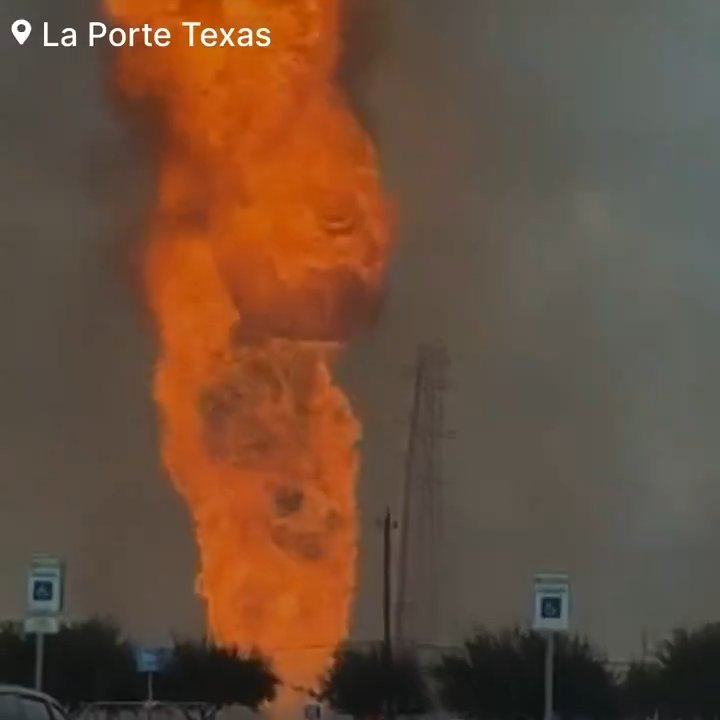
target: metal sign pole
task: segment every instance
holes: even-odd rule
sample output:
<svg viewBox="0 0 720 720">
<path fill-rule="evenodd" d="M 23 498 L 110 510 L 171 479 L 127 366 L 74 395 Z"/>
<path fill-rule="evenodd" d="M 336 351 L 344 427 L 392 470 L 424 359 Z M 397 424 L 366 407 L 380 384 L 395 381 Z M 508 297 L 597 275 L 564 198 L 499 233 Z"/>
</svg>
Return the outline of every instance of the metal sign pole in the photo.
<svg viewBox="0 0 720 720">
<path fill-rule="evenodd" d="M 45 634 L 53 634 L 59 632 L 59 616 L 63 607 L 63 587 L 64 567 L 62 562 L 56 558 L 46 555 L 34 555 L 28 571 L 27 598 L 27 614 L 25 622 L 25 634 L 35 634 L 35 660 L 34 685 L 37 690 L 42 690 L 43 684 Z"/>
<path fill-rule="evenodd" d="M 153 696 L 154 692 L 153 683 L 153 679 L 154 675 L 152 671 L 147 673 L 148 687 L 148 693 L 147 714 L 148 720 L 151 720 L 153 716 Z"/>
<path fill-rule="evenodd" d="M 544 711 L 544 720 L 553 720 L 554 714 L 554 673 L 555 639 L 555 632 L 549 631 L 546 636 L 545 653 L 545 681 L 544 700 L 545 704 Z"/>
<path fill-rule="evenodd" d="M 534 609 L 533 630 L 545 637 L 544 698 L 544 720 L 553 720 L 554 714 L 554 687 L 556 642 L 557 634 L 567 632 L 570 626 L 570 584 L 568 575 L 564 573 L 542 573 L 535 576 Z"/>
<path fill-rule="evenodd" d="M 38 631 L 35 635 L 36 640 L 35 657 L 35 689 L 42 692 L 43 678 L 44 652 L 44 633 Z"/>
</svg>

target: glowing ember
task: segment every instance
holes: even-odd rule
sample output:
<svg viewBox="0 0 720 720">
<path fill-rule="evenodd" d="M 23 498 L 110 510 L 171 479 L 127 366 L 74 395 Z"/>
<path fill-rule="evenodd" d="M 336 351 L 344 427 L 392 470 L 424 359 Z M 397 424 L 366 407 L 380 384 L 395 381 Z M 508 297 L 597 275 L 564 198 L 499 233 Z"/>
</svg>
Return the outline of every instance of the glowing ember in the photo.
<svg viewBox="0 0 720 720">
<path fill-rule="evenodd" d="M 333 383 L 330 369 L 343 343 L 373 318 L 388 245 L 386 211 L 372 146 L 349 111 L 334 79 L 339 50 L 341 0 L 105 0 L 108 12 L 119 25 L 169 27 L 174 37 L 170 47 L 122 49 L 116 71 L 124 96 L 151 99 L 160 113 L 164 139 L 157 200 L 145 257 L 145 284 L 158 329 L 160 350 L 155 379 L 155 395 L 163 420 L 163 459 L 194 520 L 203 565 L 199 588 L 207 603 L 210 627 L 218 641 L 243 647 L 255 646 L 273 657 L 280 674 L 289 684 L 312 685 L 347 630 L 355 577 L 356 541 L 355 484 L 359 427 L 343 394 Z M 267 27 L 273 32 L 270 48 L 187 47 L 184 19 L 215 27 Z"/>
</svg>

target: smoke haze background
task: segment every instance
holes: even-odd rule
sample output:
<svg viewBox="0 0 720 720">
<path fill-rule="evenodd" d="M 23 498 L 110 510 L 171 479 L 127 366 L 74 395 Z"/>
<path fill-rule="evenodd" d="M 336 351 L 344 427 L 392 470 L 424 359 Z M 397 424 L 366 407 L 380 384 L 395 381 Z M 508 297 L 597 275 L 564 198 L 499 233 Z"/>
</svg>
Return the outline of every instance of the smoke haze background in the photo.
<svg viewBox="0 0 720 720">
<path fill-rule="evenodd" d="M 150 396 L 152 345 L 134 289 L 131 265 L 151 192 L 152 171 L 139 144 L 108 102 L 105 56 L 86 47 L 54 52 L 37 44 L 42 22 L 79 27 L 100 14 L 94 2 L 79 0 L 60 4 L 51 0 L 12 0 L 0 4 L 0 103 L 0 217 L 2 240 L 0 325 L 3 329 L 0 369 L 0 617 L 22 617 L 26 566 L 33 552 L 52 552 L 68 559 L 67 610 L 72 617 L 111 613 L 141 637 L 164 638 L 169 630 L 202 627 L 200 609 L 193 595 L 195 552 L 189 520 L 182 503 L 160 472 L 154 412 Z M 19 16 L 29 19 L 36 29 L 27 45 L 20 49 L 9 34 L 10 23 Z"/>
<path fill-rule="evenodd" d="M 475 621 L 511 621 L 528 616 L 531 575 L 541 567 L 565 567 L 574 575 L 576 621 L 616 657 L 639 650 L 643 624 L 654 638 L 674 624 L 714 618 L 719 592 L 713 569 L 718 546 L 717 426 L 720 419 L 715 369 L 718 365 L 717 216 L 714 188 L 718 183 L 718 91 L 714 81 L 720 59 L 714 43 L 720 12 L 714 2 L 556 2 L 398 0 L 388 5 L 391 42 L 370 92 L 387 178 L 402 207 L 402 243 L 394 259 L 389 301 L 379 329 L 362 349 L 367 428 L 366 493 L 392 478 L 391 464 L 378 448 L 396 433 L 386 412 L 391 399 L 408 390 L 391 374 L 419 338 L 444 337 L 453 361 L 447 417 L 458 436 L 446 448 L 446 632 L 452 637 Z"/>
<path fill-rule="evenodd" d="M 380 147 L 388 189 L 396 196 L 400 223 L 385 309 L 379 325 L 349 351 L 342 372 L 365 425 L 361 581 L 354 632 L 360 639 L 379 635 L 380 534 L 375 522 L 400 485 L 411 392 L 410 367 L 418 341 L 442 338 L 452 359 L 446 418 L 458 437 L 445 443 L 445 523 L 441 585 L 445 616 L 443 636 L 450 643 L 475 624 L 522 621 L 528 616 L 532 574 L 548 566 L 566 568 L 573 574 L 577 625 L 619 658 L 639 651 L 641 628 L 656 638 L 673 625 L 713 619 L 720 596 L 714 561 L 719 548 L 720 391 L 715 379 L 720 356 L 716 188 L 720 180 L 720 54 L 716 42 L 720 12 L 714 0 L 545 0 L 390 0 L 372 14 L 381 25 L 372 69 L 356 79 L 355 92 Z M 109 103 L 102 53 L 14 45 L 8 27 L 18 17 L 78 26 L 101 15 L 94 1 L 9 0 L 0 5 L 0 92 L 0 221 L 2 225 L 0 398 L 0 617 L 21 615 L 25 564 L 35 550 L 60 553 L 69 559 L 68 611 L 76 617 L 95 612 L 114 614 L 137 636 L 160 639 L 170 629 L 197 633 L 203 626 L 201 608 L 192 594 L 196 555 L 185 507 L 159 469 L 150 381 L 153 348 L 126 270 L 152 193 L 152 161 Z"/>
</svg>

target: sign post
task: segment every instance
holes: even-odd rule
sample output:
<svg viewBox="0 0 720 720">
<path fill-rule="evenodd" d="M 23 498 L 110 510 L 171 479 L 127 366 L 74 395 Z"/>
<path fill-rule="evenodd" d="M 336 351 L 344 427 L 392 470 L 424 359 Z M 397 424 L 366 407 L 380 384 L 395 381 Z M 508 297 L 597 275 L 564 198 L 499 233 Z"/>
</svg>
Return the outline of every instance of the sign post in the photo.
<svg viewBox="0 0 720 720">
<path fill-rule="evenodd" d="M 168 648 L 156 648 L 142 647 L 138 646 L 135 649 L 136 672 L 147 675 L 147 689 L 146 714 L 148 718 L 151 718 L 154 704 L 154 675 L 162 670 L 166 664 L 171 652 Z"/>
<path fill-rule="evenodd" d="M 544 685 L 544 720 L 554 720 L 554 680 L 555 636 L 555 632 L 551 631 L 547 633 L 545 648 Z"/>
<path fill-rule="evenodd" d="M 47 555 L 35 555 L 28 570 L 27 601 L 27 614 L 24 632 L 35 635 L 36 641 L 34 685 L 37 690 L 42 690 L 44 662 L 44 635 L 59 633 L 59 615 L 63 607 L 64 566 L 60 559 Z"/>
<path fill-rule="evenodd" d="M 553 720 L 554 714 L 554 675 L 555 645 L 556 633 L 565 632 L 569 629 L 570 615 L 570 582 L 567 574 L 554 573 L 536 574 L 534 590 L 534 612 L 533 629 L 546 635 L 544 686 L 544 720 Z"/>
</svg>

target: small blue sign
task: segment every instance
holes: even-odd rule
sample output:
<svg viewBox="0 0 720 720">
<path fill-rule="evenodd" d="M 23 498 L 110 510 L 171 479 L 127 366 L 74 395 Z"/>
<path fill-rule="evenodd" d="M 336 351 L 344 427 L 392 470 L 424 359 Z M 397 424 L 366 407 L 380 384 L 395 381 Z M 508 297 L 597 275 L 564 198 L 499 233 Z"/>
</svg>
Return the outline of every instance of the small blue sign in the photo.
<svg viewBox="0 0 720 720">
<path fill-rule="evenodd" d="M 161 672 L 171 656 L 171 650 L 167 648 L 159 648 L 135 647 L 135 654 L 136 668 L 138 673 L 156 673 Z"/>
<path fill-rule="evenodd" d="M 43 602 L 51 602 L 53 599 L 55 586 L 54 582 L 47 580 L 42 580 L 34 579 L 32 588 L 34 601 Z"/>
<path fill-rule="evenodd" d="M 57 615 L 62 611 L 63 599 L 63 585 L 64 567 L 61 561 L 49 556 L 35 556 L 28 570 L 27 601 L 28 615 Z"/>
<path fill-rule="evenodd" d="M 562 598 L 559 596 L 546 596 L 542 598 L 541 605 L 541 617 L 544 619 L 559 619 L 562 614 Z"/>
</svg>

